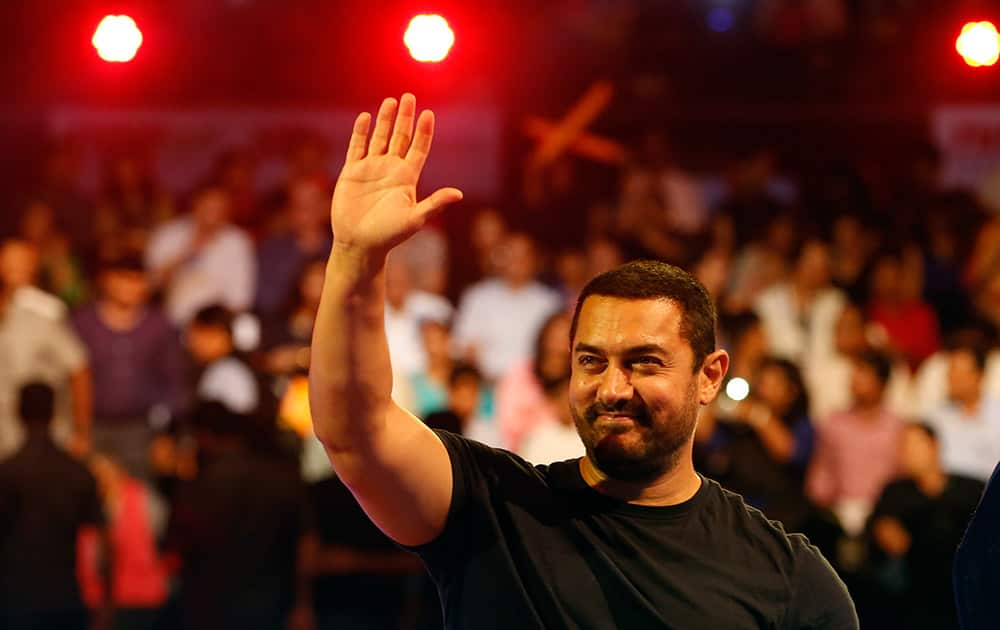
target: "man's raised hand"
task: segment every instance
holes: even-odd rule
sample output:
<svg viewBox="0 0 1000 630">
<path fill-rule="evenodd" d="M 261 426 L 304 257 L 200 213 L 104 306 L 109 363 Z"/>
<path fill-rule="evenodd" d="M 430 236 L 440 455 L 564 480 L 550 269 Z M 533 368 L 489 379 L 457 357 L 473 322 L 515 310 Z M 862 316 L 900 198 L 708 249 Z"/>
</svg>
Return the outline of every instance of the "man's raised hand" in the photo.
<svg viewBox="0 0 1000 630">
<path fill-rule="evenodd" d="M 439 189 L 421 201 L 417 201 L 416 186 L 430 148 L 434 129 L 434 115 L 429 109 L 420 113 L 414 134 L 415 98 L 412 94 L 404 94 L 398 103 L 394 98 L 386 98 L 380 106 L 370 138 L 371 116 L 367 113 L 361 113 L 355 121 L 344 167 L 338 179 L 332 200 L 331 217 L 336 247 L 368 256 L 385 256 L 391 248 L 405 240 L 420 229 L 430 214 L 462 198 L 462 192 L 454 188 Z"/>
</svg>

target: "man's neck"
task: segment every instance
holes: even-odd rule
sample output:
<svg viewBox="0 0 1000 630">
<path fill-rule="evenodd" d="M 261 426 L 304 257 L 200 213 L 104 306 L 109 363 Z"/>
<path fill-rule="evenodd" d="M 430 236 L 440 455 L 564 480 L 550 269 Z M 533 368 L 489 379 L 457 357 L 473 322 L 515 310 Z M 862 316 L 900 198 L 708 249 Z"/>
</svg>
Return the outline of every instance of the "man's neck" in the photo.
<svg viewBox="0 0 1000 630">
<path fill-rule="evenodd" d="M 676 465 L 656 479 L 649 482 L 629 482 L 612 479 L 599 470 L 588 456 L 581 458 L 579 466 L 581 474 L 587 485 L 603 495 L 638 505 L 658 507 L 676 505 L 691 499 L 700 489 L 702 481 L 694 469 L 689 450 L 681 458 Z"/>
<path fill-rule="evenodd" d="M 915 477 L 914 481 L 918 488 L 925 496 L 932 497 L 939 496 L 944 490 L 948 481 L 948 477 L 939 467 L 925 472 Z"/>
</svg>

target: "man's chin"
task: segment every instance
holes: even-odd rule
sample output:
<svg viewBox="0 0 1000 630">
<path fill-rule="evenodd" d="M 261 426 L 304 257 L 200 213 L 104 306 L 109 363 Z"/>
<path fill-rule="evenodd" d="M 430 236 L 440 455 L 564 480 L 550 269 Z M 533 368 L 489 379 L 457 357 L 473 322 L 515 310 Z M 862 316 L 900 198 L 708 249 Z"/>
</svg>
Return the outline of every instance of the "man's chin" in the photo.
<svg viewBox="0 0 1000 630">
<path fill-rule="evenodd" d="M 669 467 L 669 458 L 660 456 L 650 456 L 625 433 L 613 433 L 605 436 L 589 451 L 590 457 L 598 469 L 610 478 L 621 481 L 636 482 L 650 481 L 664 473 Z"/>
</svg>

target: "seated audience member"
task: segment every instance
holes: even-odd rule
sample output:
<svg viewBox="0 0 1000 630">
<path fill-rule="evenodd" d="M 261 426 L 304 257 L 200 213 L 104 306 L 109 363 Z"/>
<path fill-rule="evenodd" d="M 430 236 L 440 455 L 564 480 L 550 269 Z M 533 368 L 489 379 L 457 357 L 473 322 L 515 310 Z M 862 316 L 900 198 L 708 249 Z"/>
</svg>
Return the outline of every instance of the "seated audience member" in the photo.
<svg viewBox="0 0 1000 630">
<path fill-rule="evenodd" d="M 17 407 L 26 431 L 26 439 L 16 453 L 0 462 L 0 627 L 10 630 L 46 629 L 87 630 L 88 616 L 77 581 L 77 539 L 85 527 L 103 528 L 104 518 L 95 479 L 83 464 L 61 450 L 51 438 L 49 432 L 55 409 L 55 392 L 48 384 L 28 383 L 20 388 Z"/>
<path fill-rule="evenodd" d="M 81 304 L 87 297 L 89 287 L 82 262 L 72 250 L 69 237 L 57 229 L 55 213 L 52 207 L 41 201 L 35 201 L 28 206 L 21 219 L 20 236 L 39 253 L 39 286 L 57 297 L 71 307 Z"/>
<path fill-rule="evenodd" d="M 423 564 L 416 555 L 401 550 L 374 525 L 339 478 L 332 476 L 311 485 L 309 492 L 314 512 L 319 545 L 309 560 L 317 630 L 396 630 L 400 627 L 408 578 L 425 576 Z"/>
<path fill-rule="evenodd" d="M 188 325 L 186 336 L 188 349 L 200 372 L 194 397 L 202 401 L 219 401 L 231 411 L 240 414 L 252 414 L 257 411 L 261 402 L 261 393 L 257 377 L 250 367 L 236 352 L 233 341 L 232 328 L 232 314 L 221 305 L 210 305 L 199 310 Z"/>
<path fill-rule="evenodd" d="M 917 630 L 945 630 L 958 627 L 952 591 L 952 560 L 957 546 L 983 489 L 982 482 L 949 474 L 941 466 L 938 440 L 933 429 L 924 424 L 908 424 L 903 432 L 899 456 L 903 477 L 887 485 L 875 506 L 867 527 L 874 553 L 873 561 L 882 586 L 892 626 Z"/>
<path fill-rule="evenodd" d="M 854 405 L 848 410 L 833 414 L 818 430 L 815 450 L 806 481 L 806 493 L 817 505 L 832 509 L 847 532 L 853 534 L 860 533 L 868 514 L 885 486 L 897 473 L 898 442 L 904 425 L 902 420 L 886 408 L 884 400 L 892 365 L 886 355 L 874 352 L 865 352 L 856 360 L 851 386 Z"/>
<path fill-rule="evenodd" d="M 456 362 L 451 355 L 451 346 L 450 331 L 446 323 L 431 318 L 420 322 L 420 329 L 428 364 L 424 371 L 411 374 L 409 380 L 415 414 L 423 419 L 434 412 L 448 410 L 448 385 L 451 374 Z M 484 384 L 481 388 L 481 397 L 477 414 L 482 417 L 493 418 L 493 398 L 491 389 Z"/>
<path fill-rule="evenodd" d="M 996 545 L 997 533 L 1000 529 L 1000 464 L 998 464 L 985 490 L 956 553 L 954 568 L 954 583 L 958 616 L 962 630 L 986 630 L 993 627 L 1000 616 L 1000 601 L 996 598 L 1000 590 L 1000 546 Z"/>
<path fill-rule="evenodd" d="M 764 360 L 750 384 L 749 396 L 730 409 L 720 408 L 700 418 L 699 423 L 705 423 L 696 436 L 696 464 L 708 475 L 718 480 L 726 487 L 744 496 L 747 503 L 760 509 L 770 518 L 782 521 L 788 529 L 794 531 L 809 515 L 804 497 L 803 482 L 813 449 L 814 433 L 808 414 L 808 397 L 798 370 L 791 361 L 772 357 Z"/>
<path fill-rule="evenodd" d="M 915 417 L 927 417 L 948 401 L 949 395 L 948 374 L 952 349 L 968 346 L 986 348 L 986 365 L 983 378 L 983 389 L 989 395 L 1000 398 L 1000 349 L 980 325 L 968 324 L 951 332 L 946 339 L 945 347 L 926 359 L 914 375 L 911 393 L 911 415 Z"/>
<path fill-rule="evenodd" d="M 557 289 L 562 297 L 562 302 L 564 310 L 571 310 L 574 306 L 578 296 L 583 287 L 591 277 L 589 262 L 584 251 L 577 249 L 565 249 L 557 254 L 554 263 L 555 279 L 557 283 Z"/>
<path fill-rule="evenodd" d="M 386 266 L 385 292 L 386 296 L 385 327 L 389 352 L 394 373 L 405 375 L 424 370 L 427 360 L 420 333 L 420 322 L 426 320 L 448 321 L 453 313 L 453 306 L 442 296 L 415 289 L 413 285 L 410 270 L 402 258 L 393 253 Z"/>
<path fill-rule="evenodd" d="M 928 421 L 935 429 L 940 439 L 942 464 L 948 473 L 965 476 L 985 482 L 1000 458 L 1000 400 L 983 389 L 983 384 L 986 361 L 985 353 L 981 349 L 973 347 L 959 347 L 951 352 L 948 373 L 949 401 L 928 416 Z"/>
<path fill-rule="evenodd" d="M 284 230 L 263 240 L 257 254 L 257 272 L 255 308 L 263 319 L 275 315 L 289 295 L 295 291 L 295 282 L 302 267 L 312 260 L 319 258 L 326 259 L 332 245 L 332 236 L 329 225 L 329 195 L 318 182 L 310 180 L 300 180 L 290 184 L 288 188 L 288 201 L 284 213 L 288 220 Z"/>
<path fill-rule="evenodd" d="M 158 495 L 111 457 L 98 453 L 90 458 L 90 468 L 96 478 L 109 529 L 110 559 L 113 564 L 110 603 L 114 610 L 114 628 L 141 629 L 151 630 L 157 627 L 162 607 L 167 602 L 169 584 L 167 567 L 160 556 L 158 545 L 166 528 L 167 508 Z M 96 610 L 109 605 L 106 589 L 100 577 L 102 557 L 97 536 L 89 532 L 80 538 L 80 578 L 84 598 L 90 608 Z"/>
<path fill-rule="evenodd" d="M 551 414 L 544 390 L 544 384 L 567 377 L 570 371 L 569 333 L 571 321 L 570 314 L 560 311 L 550 316 L 539 330 L 531 359 L 519 362 L 498 382 L 496 389 L 497 421 L 505 443 L 515 450 L 519 449 L 524 435 L 550 420 Z"/>
<path fill-rule="evenodd" d="M 87 350 L 93 370 L 94 410 L 93 441 L 96 450 L 108 454 L 127 469 L 131 475 L 143 478 L 147 475 L 148 449 L 152 431 L 151 422 L 162 424 L 183 406 L 185 370 L 179 334 L 157 307 L 149 303 L 149 282 L 141 260 L 137 256 L 107 261 L 99 273 L 97 301 L 75 312 L 72 321 Z"/>
<path fill-rule="evenodd" d="M 831 258 L 833 283 L 845 293 L 849 300 L 856 302 L 862 301 L 868 296 L 866 282 L 872 256 L 878 243 L 878 236 L 863 220 L 861 216 L 851 213 L 844 213 L 836 217 L 832 226 Z"/>
<path fill-rule="evenodd" d="M 259 350 L 255 357 L 255 363 L 262 371 L 275 377 L 288 376 L 300 373 L 308 368 L 312 329 L 318 312 L 320 298 L 326 271 L 326 258 L 317 258 L 309 261 L 300 269 L 291 294 L 286 299 L 286 303 L 270 317 L 263 319 Z"/>
<path fill-rule="evenodd" d="M 308 581 L 303 578 L 312 522 L 306 490 L 294 465 L 254 447 L 257 440 L 254 424 L 219 403 L 203 403 L 196 411 L 196 424 L 202 429 L 199 438 L 200 463 L 197 476 L 180 489 L 173 503 L 164 548 L 180 562 L 179 627 L 192 630 L 230 628 L 270 630 L 284 627 L 293 613 L 297 616 L 311 606 Z"/>
<path fill-rule="evenodd" d="M 806 357 L 803 368 L 803 375 L 809 388 L 811 408 L 811 416 L 820 427 L 832 413 L 848 410 L 853 406 L 852 385 L 856 362 L 866 353 L 879 351 L 871 341 L 871 330 L 865 319 L 863 309 L 857 304 L 847 303 L 837 319 L 834 331 L 834 355 L 814 358 Z M 887 409 L 902 417 L 910 417 L 913 409 L 910 372 L 905 362 L 894 360 L 886 386 L 884 403 Z"/>
<path fill-rule="evenodd" d="M 434 429 L 440 429 L 459 434 L 495 447 L 504 447 L 501 436 L 493 420 L 478 415 L 478 411 L 481 407 L 482 389 L 484 385 L 482 375 L 476 367 L 470 364 L 459 362 L 453 365 L 448 384 L 448 407 L 444 410 L 432 413 L 423 419 L 428 426 Z"/>
<path fill-rule="evenodd" d="M 230 200 L 225 192 L 217 188 L 206 188 L 197 193 L 194 198 L 190 215 L 176 219 L 158 228 L 151 236 L 145 258 L 155 284 L 164 291 L 165 308 L 172 321 L 179 325 L 185 323 L 200 309 L 211 304 L 220 303 L 230 310 L 238 312 L 249 309 L 255 295 L 256 263 L 252 240 L 244 231 L 230 223 Z"/>
<path fill-rule="evenodd" d="M 506 238 L 503 245 L 499 277 L 486 279 L 468 288 L 460 301 L 453 329 L 453 333 L 460 355 L 465 359 L 476 364 L 489 382 L 496 382 L 519 362 L 529 358 L 533 349 L 532 345 L 540 328 L 548 317 L 562 307 L 559 295 L 536 280 L 537 258 L 535 244 L 527 234 L 512 234 Z"/>
<path fill-rule="evenodd" d="M 733 262 L 725 302 L 720 305 L 722 312 L 731 314 L 738 313 L 753 308 L 759 296 L 765 291 L 785 281 L 789 275 L 789 262 L 793 255 L 797 239 L 797 226 L 792 216 L 786 212 L 773 215 L 767 224 L 765 233 L 762 238 L 743 247 L 737 254 Z"/>
<path fill-rule="evenodd" d="M 585 449 L 576 429 L 568 400 L 568 392 L 569 376 L 545 382 L 543 387 L 551 419 L 532 428 L 523 439 L 520 453 L 527 461 L 537 464 L 544 464 L 582 457 L 585 453 Z"/>
<path fill-rule="evenodd" d="M 834 353 L 834 328 L 838 317 L 845 304 L 845 298 L 842 292 L 831 284 L 828 246 L 820 240 L 812 240 L 803 244 L 789 281 L 774 285 L 759 294 L 754 303 L 754 309 L 764 325 L 772 354 L 799 363 L 805 360 L 824 360 Z"/>
<path fill-rule="evenodd" d="M 84 454 L 89 448 L 91 437 L 91 374 L 87 360 L 86 350 L 69 323 L 65 305 L 58 299 L 32 285 L 37 274 L 37 255 L 33 247 L 20 240 L 7 240 L 0 244 L 0 457 L 12 453 L 23 439 L 23 431 L 16 413 L 18 388 L 28 382 L 42 381 L 55 388 L 57 401 L 52 431 L 58 444 L 71 448 L 76 454 Z"/>
<path fill-rule="evenodd" d="M 870 318 L 886 335 L 889 348 L 904 358 L 913 370 L 925 359 L 936 351 L 940 345 L 940 334 L 936 315 L 932 308 L 921 300 L 919 293 L 912 294 L 905 277 L 907 272 L 902 253 L 887 252 L 876 259 L 870 280 L 868 302 L 868 313 Z"/>
</svg>

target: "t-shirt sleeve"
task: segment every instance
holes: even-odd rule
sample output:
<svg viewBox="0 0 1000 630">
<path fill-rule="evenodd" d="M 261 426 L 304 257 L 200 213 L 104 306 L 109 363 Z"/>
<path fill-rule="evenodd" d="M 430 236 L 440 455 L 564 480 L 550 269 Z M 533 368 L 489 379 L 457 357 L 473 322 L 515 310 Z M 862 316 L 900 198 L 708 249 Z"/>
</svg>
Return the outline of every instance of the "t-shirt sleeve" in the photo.
<svg viewBox="0 0 1000 630">
<path fill-rule="evenodd" d="M 845 585 L 817 548 L 810 544 L 802 536 L 792 535 L 793 543 L 796 549 L 795 573 L 792 584 L 793 592 L 791 603 L 783 627 L 787 630 L 858 630 L 859 623 L 854 604 Z"/>
</svg>

